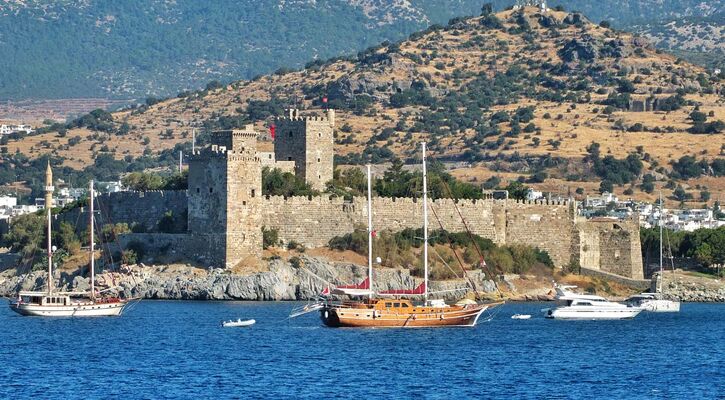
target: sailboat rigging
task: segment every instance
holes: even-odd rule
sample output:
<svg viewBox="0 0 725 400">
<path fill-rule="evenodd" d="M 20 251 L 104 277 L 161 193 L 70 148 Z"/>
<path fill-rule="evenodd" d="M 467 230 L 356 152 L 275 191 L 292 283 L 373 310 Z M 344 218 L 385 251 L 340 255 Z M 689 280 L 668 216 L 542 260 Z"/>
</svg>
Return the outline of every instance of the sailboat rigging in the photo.
<svg viewBox="0 0 725 400">
<path fill-rule="evenodd" d="M 664 298 L 664 283 L 663 250 L 664 210 L 661 192 L 660 191 L 659 202 L 660 213 L 659 216 L 659 271 L 655 287 L 655 293 L 643 293 L 632 296 L 625 301 L 628 305 L 639 308 L 645 311 L 654 312 L 680 312 L 680 302 L 675 300 L 669 300 Z M 671 256 L 673 274 L 674 276 L 674 262 Z"/>
<path fill-rule="evenodd" d="M 348 295 L 352 300 L 337 300 L 330 296 L 324 296 L 319 302 L 305 306 L 302 310 L 294 311 L 291 317 L 318 310 L 324 324 L 331 327 L 420 327 L 475 326 L 483 312 L 502 303 L 479 304 L 471 300 L 464 300 L 452 305 L 447 304 L 441 299 L 431 299 L 429 288 L 428 247 L 428 207 L 426 155 L 425 143 L 422 143 L 423 167 L 423 282 L 414 289 L 373 291 L 372 244 L 374 233 L 372 223 L 371 170 L 369 164 L 367 170 L 368 188 L 368 277 L 361 284 L 336 288 L 327 292 L 331 295 Z M 409 297 L 422 297 L 423 301 L 414 303 Z"/>
<path fill-rule="evenodd" d="M 129 303 L 126 299 L 102 297 L 97 296 L 95 290 L 95 256 L 94 219 L 94 199 L 95 195 L 93 181 L 89 184 L 89 221 L 90 243 L 89 253 L 90 263 L 90 293 L 63 292 L 53 289 L 53 265 L 52 261 L 54 248 L 51 241 L 52 231 L 52 194 L 54 190 L 51 167 L 49 163 L 46 172 L 45 203 L 47 218 L 47 251 L 48 269 L 47 288 L 46 292 L 38 291 L 19 291 L 17 300 L 9 305 L 12 310 L 23 316 L 70 317 L 103 316 L 119 316 Z"/>
</svg>

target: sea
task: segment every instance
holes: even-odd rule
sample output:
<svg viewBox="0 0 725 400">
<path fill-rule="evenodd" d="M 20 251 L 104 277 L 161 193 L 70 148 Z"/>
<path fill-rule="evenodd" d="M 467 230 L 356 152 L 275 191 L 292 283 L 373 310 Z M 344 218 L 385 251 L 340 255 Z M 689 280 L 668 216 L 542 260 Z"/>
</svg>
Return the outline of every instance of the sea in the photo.
<svg viewBox="0 0 725 400">
<path fill-rule="evenodd" d="M 544 319 L 542 310 L 552 303 L 508 303 L 490 312 L 473 328 L 363 329 L 339 329 L 323 327 L 316 313 L 289 320 L 288 315 L 297 302 L 232 302 L 140 301 L 120 317 L 50 319 L 15 315 L 5 299 L 0 302 L 0 399 L 224 399 L 228 398 L 313 399 L 503 399 L 725 399 L 725 304 L 683 304 L 680 314 L 643 313 L 631 321 L 561 321 Z M 256 325 L 243 328 L 222 328 L 222 319 L 256 319 Z M 532 314 L 529 320 L 510 319 L 513 314 Z"/>
</svg>

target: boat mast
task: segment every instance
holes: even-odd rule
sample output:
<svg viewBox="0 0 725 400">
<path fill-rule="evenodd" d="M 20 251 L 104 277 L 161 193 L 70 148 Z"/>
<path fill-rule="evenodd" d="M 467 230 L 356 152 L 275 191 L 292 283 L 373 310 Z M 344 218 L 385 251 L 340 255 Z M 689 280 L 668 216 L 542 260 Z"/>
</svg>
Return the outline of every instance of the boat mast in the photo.
<svg viewBox="0 0 725 400">
<path fill-rule="evenodd" d="M 46 172 L 45 193 L 45 205 L 47 217 L 47 249 L 48 271 L 48 282 L 47 287 L 48 291 L 48 295 L 52 295 L 53 288 L 52 277 L 52 228 L 51 223 L 52 205 L 54 188 L 53 185 L 52 171 L 49 160 L 48 161 Z"/>
<path fill-rule="evenodd" d="M 428 297 L 428 217 L 427 194 L 427 180 L 426 157 L 426 143 L 422 142 L 423 188 L 423 202 L 424 230 L 423 234 L 424 246 L 423 252 L 424 270 L 424 299 L 427 303 Z"/>
<path fill-rule="evenodd" d="M 371 184 L 371 165 L 367 163 L 367 181 L 368 221 L 368 278 L 370 294 L 369 296 L 371 300 L 373 296 L 373 277 L 372 260 L 373 252 L 372 241 L 373 237 L 372 216 Z"/>
<path fill-rule="evenodd" d="M 660 190 L 659 199 L 660 206 L 659 227 L 659 271 L 660 269 L 659 284 L 657 290 L 660 294 L 662 292 L 663 278 L 664 280 L 663 273 L 663 242 L 662 244 L 663 238 L 663 217 L 664 209 L 663 207 L 661 191 Z"/>
<path fill-rule="evenodd" d="M 94 240 L 94 183 L 91 179 L 89 187 L 89 204 L 90 208 L 89 217 L 90 243 L 90 248 L 89 252 L 90 260 L 90 281 L 91 299 L 95 299 L 95 270 L 94 249 L 95 245 Z"/>
</svg>

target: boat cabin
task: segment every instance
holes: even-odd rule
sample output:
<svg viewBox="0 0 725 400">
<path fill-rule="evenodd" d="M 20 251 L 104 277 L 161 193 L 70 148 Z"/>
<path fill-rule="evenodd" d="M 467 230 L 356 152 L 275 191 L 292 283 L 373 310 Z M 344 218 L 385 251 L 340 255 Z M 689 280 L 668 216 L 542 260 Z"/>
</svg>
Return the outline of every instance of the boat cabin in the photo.
<svg viewBox="0 0 725 400">
<path fill-rule="evenodd" d="M 19 299 L 21 303 L 38 305 L 45 306 L 67 306 L 71 305 L 70 297 L 66 295 L 50 295 L 38 293 L 20 293 Z"/>
</svg>

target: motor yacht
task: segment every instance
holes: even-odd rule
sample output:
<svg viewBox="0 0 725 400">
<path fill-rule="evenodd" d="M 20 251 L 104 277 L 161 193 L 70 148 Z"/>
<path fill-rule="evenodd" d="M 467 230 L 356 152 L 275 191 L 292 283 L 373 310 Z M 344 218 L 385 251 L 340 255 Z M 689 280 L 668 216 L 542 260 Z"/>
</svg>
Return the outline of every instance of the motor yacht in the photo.
<svg viewBox="0 0 725 400">
<path fill-rule="evenodd" d="M 606 320 L 629 319 L 636 317 L 642 310 L 641 308 L 633 307 L 623 304 L 609 301 L 605 298 L 600 296 L 576 293 L 572 291 L 576 286 L 557 286 L 555 288 L 557 294 L 556 299 L 560 306 L 546 310 L 546 317 L 554 319 L 585 320 Z"/>
</svg>

